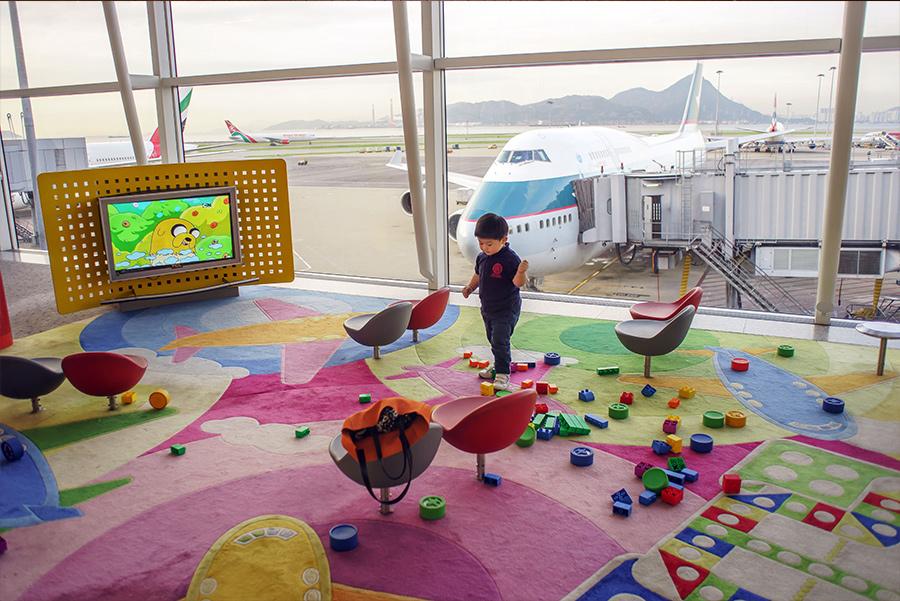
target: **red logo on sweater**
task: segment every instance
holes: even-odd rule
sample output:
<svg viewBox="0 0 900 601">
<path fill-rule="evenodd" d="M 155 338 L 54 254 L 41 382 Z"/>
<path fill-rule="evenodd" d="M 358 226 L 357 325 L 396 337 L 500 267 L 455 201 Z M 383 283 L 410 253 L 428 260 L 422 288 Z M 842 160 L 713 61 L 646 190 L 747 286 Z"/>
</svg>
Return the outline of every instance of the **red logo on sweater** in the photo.
<svg viewBox="0 0 900 601">
<path fill-rule="evenodd" d="M 502 278 L 503 266 L 499 261 L 492 266 L 492 272 L 491 277 L 496 278 Z"/>
</svg>

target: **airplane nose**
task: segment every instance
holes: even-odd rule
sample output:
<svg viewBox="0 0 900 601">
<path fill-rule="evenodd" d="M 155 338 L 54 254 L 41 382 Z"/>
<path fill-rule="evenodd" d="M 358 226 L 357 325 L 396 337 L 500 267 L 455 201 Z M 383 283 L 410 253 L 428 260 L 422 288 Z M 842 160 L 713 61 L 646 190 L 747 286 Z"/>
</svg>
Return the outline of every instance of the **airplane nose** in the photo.
<svg viewBox="0 0 900 601">
<path fill-rule="evenodd" d="M 480 251 L 477 239 L 474 235 L 474 231 L 475 223 L 460 218 L 457 228 L 457 241 L 460 251 L 467 260 L 473 263 Z"/>
</svg>

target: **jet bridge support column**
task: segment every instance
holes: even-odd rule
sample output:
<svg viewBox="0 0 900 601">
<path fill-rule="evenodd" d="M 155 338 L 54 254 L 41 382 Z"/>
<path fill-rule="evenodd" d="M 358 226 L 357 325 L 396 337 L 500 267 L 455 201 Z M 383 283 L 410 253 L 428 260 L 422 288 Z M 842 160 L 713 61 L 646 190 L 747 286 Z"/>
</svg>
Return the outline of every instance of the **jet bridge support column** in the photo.
<svg viewBox="0 0 900 601">
<path fill-rule="evenodd" d="M 844 8 L 843 30 L 838 74 L 836 107 L 829 168 L 824 219 L 822 230 L 822 244 L 819 256 L 819 273 L 815 311 L 815 324 L 830 325 L 834 304 L 834 298 L 842 234 L 854 117 L 856 102 L 860 61 L 866 6 L 866 2 L 845 2 Z"/>
</svg>

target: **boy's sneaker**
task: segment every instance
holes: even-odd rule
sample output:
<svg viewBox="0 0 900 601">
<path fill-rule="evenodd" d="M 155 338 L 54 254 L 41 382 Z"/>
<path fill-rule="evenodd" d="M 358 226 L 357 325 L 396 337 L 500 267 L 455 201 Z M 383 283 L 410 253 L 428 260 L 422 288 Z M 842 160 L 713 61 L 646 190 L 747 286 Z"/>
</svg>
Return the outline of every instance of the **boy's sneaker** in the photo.
<svg viewBox="0 0 900 601">
<path fill-rule="evenodd" d="M 482 379 L 493 380 L 495 376 L 495 372 L 494 368 L 490 366 L 486 368 L 479 371 L 479 377 Z"/>
<path fill-rule="evenodd" d="M 510 390 L 510 378 L 509 374 L 496 374 L 493 386 L 494 390 Z"/>
</svg>

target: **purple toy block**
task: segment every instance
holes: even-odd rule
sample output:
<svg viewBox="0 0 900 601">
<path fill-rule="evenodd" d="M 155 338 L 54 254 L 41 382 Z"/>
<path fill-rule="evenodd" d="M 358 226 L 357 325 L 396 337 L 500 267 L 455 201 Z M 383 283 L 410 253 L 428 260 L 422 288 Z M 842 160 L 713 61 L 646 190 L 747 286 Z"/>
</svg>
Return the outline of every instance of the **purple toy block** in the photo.
<svg viewBox="0 0 900 601">
<path fill-rule="evenodd" d="M 634 469 L 634 473 L 637 478 L 640 479 L 642 478 L 644 473 L 653 466 L 645 462 L 641 462 L 636 464 Z"/>
<path fill-rule="evenodd" d="M 664 433 L 670 434 L 674 434 L 677 432 L 678 422 L 674 420 L 668 420 L 668 419 L 664 421 L 662 429 Z"/>
</svg>

